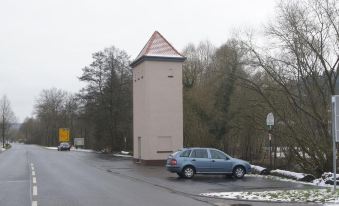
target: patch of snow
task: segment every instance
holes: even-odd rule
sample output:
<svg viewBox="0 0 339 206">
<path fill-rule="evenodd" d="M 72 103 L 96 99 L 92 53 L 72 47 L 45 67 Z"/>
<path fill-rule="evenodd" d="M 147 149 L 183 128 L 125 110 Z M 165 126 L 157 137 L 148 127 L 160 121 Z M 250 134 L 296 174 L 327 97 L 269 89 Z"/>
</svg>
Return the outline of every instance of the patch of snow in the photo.
<svg viewBox="0 0 339 206">
<path fill-rule="evenodd" d="M 6 149 L 1 147 L 0 150 L 0 152 L 2 152 L 6 151 Z"/>
<path fill-rule="evenodd" d="M 46 149 L 57 150 L 59 148 L 55 147 L 45 147 Z"/>
<path fill-rule="evenodd" d="M 331 172 L 325 172 L 325 174 L 324 172 L 320 178 L 314 180 L 313 183 L 315 185 L 319 186 L 323 186 L 332 187 L 334 180 L 333 173 Z M 339 180 L 339 176 L 337 176 L 337 184 L 339 183 L 338 178 Z"/>
<path fill-rule="evenodd" d="M 282 170 L 276 169 L 278 170 L 272 170 L 271 173 L 273 175 L 269 175 L 265 177 L 261 176 L 262 175 L 261 170 L 262 172 L 265 168 L 260 166 L 252 165 L 251 164 L 252 172 L 252 176 L 265 178 L 274 179 L 272 180 L 286 181 L 298 183 L 310 185 L 322 187 L 332 187 L 333 183 L 333 173 L 331 172 L 327 172 L 323 173 L 321 177 L 317 179 L 312 179 L 315 178 L 313 175 L 309 175 L 304 173 L 299 173 Z M 339 186 L 339 174 L 337 177 L 337 183 Z"/>
<path fill-rule="evenodd" d="M 115 153 L 117 154 L 113 154 L 113 156 L 120 157 L 127 157 L 131 158 L 133 156 L 124 154 Z"/>
<path fill-rule="evenodd" d="M 199 195 L 210 197 L 215 197 L 227 199 L 249 200 L 260 201 L 288 202 L 303 202 L 330 203 L 334 203 L 338 194 L 333 194 L 331 189 L 315 189 L 311 190 L 279 190 L 273 191 L 251 192 L 231 192 L 209 193 L 203 193 Z"/>
<path fill-rule="evenodd" d="M 266 168 L 260 166 L 252 165 L 251 164 L 251 168 L 259 171 L 265 170 Z"/>
<path fill-rule="evenodd" d="M 270 173 L 271 175 L 283 177 L 293 179 L 300 181 L 308 182 L 312 182 L 315 178 L 313 175 L 304 173 L 300 173 L 283 170 L 277 169 L 275 170 L 271 170 Z"/>
<path fill-rule="evenodd" d="M 324 187 L 334 187 L 332 186 L 327 184 L 323 185 L 318 185 L 312 182 L 304 182 L 293 179 L 290 179 L 282 177 L 275 176 L 269 175 L 264 175 L 266 176 L 255 174 L 248 174 L 245 176 L 251 177 L 251 176 L 253 177 L 267 179 L 278 181 L 289 182 L 299 184 L 315 186 Z"/>
<path fill-rule="evenodd" d="M 126 155 L 128 155 L 130 153 L 126 151 L 121 151 L 121 154 Z"/>
<path fill-rule="evenodd" d="M 77 149 L 73 147 L 71 147 L 71 151 L 82 152 L 90 152 L 91 153 L 96 151 L 89 149 Z M 44 147 L 47 149 L 53 150 L 57 150 L 59 148 L 55 147 Z"/>
<path fill-rule="evenodd" d="M 255 165 L 251 165 L 251 169 L 252 173 L 259 174 L 268 174 L 268 170 L 266 168 L 259 166 Z"/>
<path fill-rule="evenodd" d="M 96 152 L 96 151 L 89 149 L 81 149 L 77 148 L 79 149 L 71 148 L 71 151 L 82 152 L 87 152 L 92 153 Z"/>
<path fill-rule="evenodd" d="M 277 169 L 275 170 L 271 170 L 271 173 L 274 174 L 280 174 L 285 177 L 289 177 L 293 179 L 299 180 L 305 177 L 306 174 L 302 173 L 298 173 L 284 170 Z"/>
</svg>

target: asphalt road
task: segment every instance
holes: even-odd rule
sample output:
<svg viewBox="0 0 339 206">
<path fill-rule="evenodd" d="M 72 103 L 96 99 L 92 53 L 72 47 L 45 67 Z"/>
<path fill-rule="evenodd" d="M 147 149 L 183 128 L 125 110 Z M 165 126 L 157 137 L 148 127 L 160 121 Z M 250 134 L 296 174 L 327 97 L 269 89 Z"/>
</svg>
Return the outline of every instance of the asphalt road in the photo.
<svg viewBox="0 0 339 206">
<path fill-rule="evenodd" d="M 215 176 L 196 176 L 193 180 L 182 179 L 165 171 L 164 167 L 149 167 L 138 165 L 127 159 L 94 153 L 78 152 L 59 152 L 55 150 L 49 150 L 39 146 L 31 145 L 14 144 L 12 148 L 0 154 L 0 206 L 26 206 L 30 205 L 49 206 L 110 206 L 114 205 L 121 206 L 150 206 L 207 205 L 229 206 L 244 205 L 284 205 L 282 204 L 232 201 L 202 197 L 198 194 L 205 192 L 240 191 L 253 191 L 279 189 L 299 189 L 307 187 L 306 185 L 276 181 L 250 176 L 240 180 Z"/>
</svg>

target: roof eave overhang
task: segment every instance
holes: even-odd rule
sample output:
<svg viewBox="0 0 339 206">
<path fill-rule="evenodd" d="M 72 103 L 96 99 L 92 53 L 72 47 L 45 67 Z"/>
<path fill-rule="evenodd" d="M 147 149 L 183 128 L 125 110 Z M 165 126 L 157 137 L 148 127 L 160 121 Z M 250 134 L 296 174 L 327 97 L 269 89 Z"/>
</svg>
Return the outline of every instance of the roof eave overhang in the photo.
<svg viewBox="0 0 339 206">
<path fill-rule="evenodd" d="M 174 57 L 158 56 L 142 56 L 134 61 L 129 65 L 133 68 L 145 61 L 157 61 L 174 62 L 184 62 L 186 59 L 186 57 Z"/>
</svg>

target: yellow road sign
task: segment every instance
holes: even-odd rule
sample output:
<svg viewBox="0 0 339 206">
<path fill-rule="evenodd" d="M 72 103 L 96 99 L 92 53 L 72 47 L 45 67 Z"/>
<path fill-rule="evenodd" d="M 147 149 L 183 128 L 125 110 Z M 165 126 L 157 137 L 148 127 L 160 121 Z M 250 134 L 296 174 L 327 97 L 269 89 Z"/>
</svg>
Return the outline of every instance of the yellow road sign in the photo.
<svg viewBox="0 0 339 206">
<path fill-rule="evenodd" d="M 59 142 L 69 142 L 70 140 L 69 136 L 70 132 L 69 128 L 59 128 Z"/>
</svg>

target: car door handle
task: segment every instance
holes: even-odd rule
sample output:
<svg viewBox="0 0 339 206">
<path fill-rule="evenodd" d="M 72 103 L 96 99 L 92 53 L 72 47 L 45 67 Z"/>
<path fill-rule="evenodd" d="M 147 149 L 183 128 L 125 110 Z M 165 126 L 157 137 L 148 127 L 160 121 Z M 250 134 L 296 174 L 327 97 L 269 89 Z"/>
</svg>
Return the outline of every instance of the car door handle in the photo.
<svg viewBox="0 0 339 206">
<path fill-rule="evenodd" d="M 211 160 L 211 162 L 215 162 L 215 160 Z"/>
<path fill-rule="evenodd" d="M 192 159 L 192 161 L 197 161 L 194 159 Z"/>
</svg>

